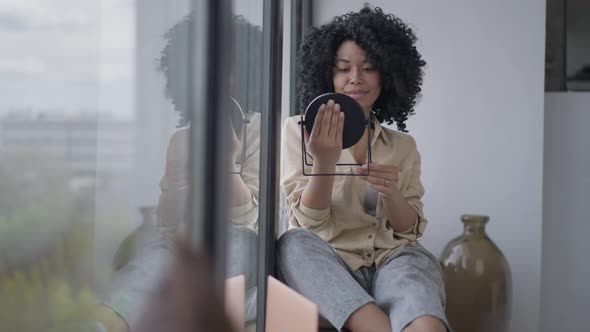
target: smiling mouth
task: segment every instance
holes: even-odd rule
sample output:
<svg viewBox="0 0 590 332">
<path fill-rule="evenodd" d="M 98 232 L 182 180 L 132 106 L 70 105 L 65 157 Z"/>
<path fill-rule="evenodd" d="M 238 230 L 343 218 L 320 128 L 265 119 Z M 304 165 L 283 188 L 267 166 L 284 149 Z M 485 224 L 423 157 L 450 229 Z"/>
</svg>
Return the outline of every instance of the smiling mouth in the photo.
<svg viewBox="0 0 590 332">
<path fill-rule="evenodd" d="M 361 91 L 352 91 L 354 92 L 349 92 L 345 94 L 348 95 L 348 96 L 354 98 L 352 99 L 357 99 L 367 94 L 367 92 Z"/>
</svg>

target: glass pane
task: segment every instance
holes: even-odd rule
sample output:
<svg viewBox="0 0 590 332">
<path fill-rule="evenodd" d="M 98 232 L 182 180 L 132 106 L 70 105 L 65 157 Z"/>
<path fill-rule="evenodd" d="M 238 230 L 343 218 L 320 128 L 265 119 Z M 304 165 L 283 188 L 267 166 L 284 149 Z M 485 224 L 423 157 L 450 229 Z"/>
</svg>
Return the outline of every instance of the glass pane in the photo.
<svg viewBox="0 0 590 332">
<path fill-rule="evenodd" d="M 0 47 L 4 50 L 0 60 L 0 331 L 91 331 L 99 323 L 115 331 L 123 331 L 136 325 L 147 301 L 154 295 L 162 275 L 172 258 L 172 239 L 183 233 L 186 225 L 190 177 L 189 110 L 186 102 L 195 93 L 191 89 L 189 52 L 190 46 L 203 40 L 193 32 L 202 30 L 202 21 L 193 21 L 194 29 L 190 31 L 187 16 L 190 12 L 190 0 L 172 2 L 120 0 L 88 1 L 62 0 L 58 1 L 21 0 L 4 3 L 0 9 Z"/>
<path fill-rule="evenodd" d="M 259 210 L 260 134 L 262 99 L 262 18 L 263 4 L 262 0 L 241 1 L 234 0 L 231 23 L 234 40 L 232 56 L 233 70 L 230 76 L 231 120 L 231 147 L 232 151 L 230 185 L 232 193 L 229 212 L 229 231 L 226 236 L 227 250 L 226 270 L 231 282 L 239 281 L 242 275 L 245 283 L 245 323 L 249 330 L 255 329 L 257 298 L 257 258 Z M 242 301 L 236 293 L 227 292 L 228 301 Z"/>
</svg>

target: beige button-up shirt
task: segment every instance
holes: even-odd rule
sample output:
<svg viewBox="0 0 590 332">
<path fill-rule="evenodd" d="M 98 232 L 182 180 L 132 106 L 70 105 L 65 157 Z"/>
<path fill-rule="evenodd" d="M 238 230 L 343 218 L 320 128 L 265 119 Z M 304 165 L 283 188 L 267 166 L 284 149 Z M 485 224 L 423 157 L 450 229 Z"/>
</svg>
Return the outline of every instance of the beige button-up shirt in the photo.
<svg viewBox="0 0 590 332">
<path fill-rule="evenodd" d="M 335 176 L 330 209 L 319 210 L 310 208 L 301 203 L 300 198 L 309 180 L 302 172 L 302 155 L 300 117 L 295 116 L 287 119 L 283 130 L 281 156 L 281 184 L 286 198 L 290 228 L 299 227 L 305 228 L 313 232 L 329 243 L 354 271 L 362 266 L 378 265 L 395 252 L 407 244 L 416 241 L 423 233 L 427 222 L 422 211 L 423 205 L 421 201 L 424 191 L 420 178 L 421 170 L 420 166 L 421 160 L 415 141 L 410 135 L 383 127 L 374 120 L 375 129 L 371 142 L 372 162 L 397 166 L 399 170 L 398 189 L 418 214 L 418 220 L 411 230 L 395 230 L 389 225 L 385 210 L 382 204 L 382 197 L 379 196 L 375 216 L 366 213 L 365 205 L 368 183 L 357 176 Z M 344 149 L 338 163 L 356 163 L 352 154 L 353 148 Z M 336 166 L 336 172 L 355 173 L 354 166 Z M 306 173 L 312 173 L 311 166 L 306 166 Z M 313 164 L 313 158 L 308 154 L 308 161 Z"/>
<path fill-rule="evenodd" d="M 189 155 L 190 137 L 189 128 L 183 128 L 174 133 L 171 138 L 168 146 L 165 173 L 160 182 L 161 192 L 158 207 L 158 225 L 166 230 L 175 231 L 184 227 L 187 219 L 187 207 L 190 184 Z M 244 182 L 252 194 L 252 199 L 247 203 L 241 206 L 233 207 L 229 206 L 229 218 L 233 225 L 244 226 L 257 232 L 258 225 L 260 145 L 260 113 L 248 112 L 248 119 L 247 138 L 245 153 L 245 160 L 241 176 Z M 235 162 L 239 161 L 243 146 L 240 144 L 233 149 L 232 157 Z"/>
</svg>

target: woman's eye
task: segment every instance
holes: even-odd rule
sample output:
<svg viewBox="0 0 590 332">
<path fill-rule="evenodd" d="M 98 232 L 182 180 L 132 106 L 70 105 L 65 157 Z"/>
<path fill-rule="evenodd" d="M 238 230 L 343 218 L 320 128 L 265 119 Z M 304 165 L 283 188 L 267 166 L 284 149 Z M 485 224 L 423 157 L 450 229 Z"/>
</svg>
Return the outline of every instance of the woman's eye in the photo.
<svg viewBox="0 0 590 332">
<path fill-rule="evenodd" d="M 347 72 L 351 69 L 347 68 L 337 68 L 337 71 L 340 72 Z"/>
<path fill-rule="evenodd" d="M 362 69 L 365 71 L 366 71 L 370 72 L 375 70 L 375 68 L 373 67 L 367 67 Z"/>
</svg>

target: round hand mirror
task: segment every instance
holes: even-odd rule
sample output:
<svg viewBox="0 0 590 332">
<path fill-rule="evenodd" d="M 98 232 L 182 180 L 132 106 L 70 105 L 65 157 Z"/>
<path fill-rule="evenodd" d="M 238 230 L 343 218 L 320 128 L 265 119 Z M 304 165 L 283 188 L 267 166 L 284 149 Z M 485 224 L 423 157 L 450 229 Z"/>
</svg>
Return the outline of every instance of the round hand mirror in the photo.
<svg viewBox="0 0 590 332">
<path fill-rule="evenodd" d="M 346 149 L 354 145 L 360 140 L 364 133 L 367 121 L 361 106 L 356 100 L 344 94 L 336 93 L 326 93 L 315 98 L 307 107 L 304 114 L 305 117 L 304 122 L 305 128 L 310 135 L 311 133 L 317 113 L 321 104 L 327 104 L 330 99 L 334 100 L 335 103 L 340 105 L 341 111 L 345 113 L 344 128 L 343 126 L 342 148 Z"/>
</svg>

